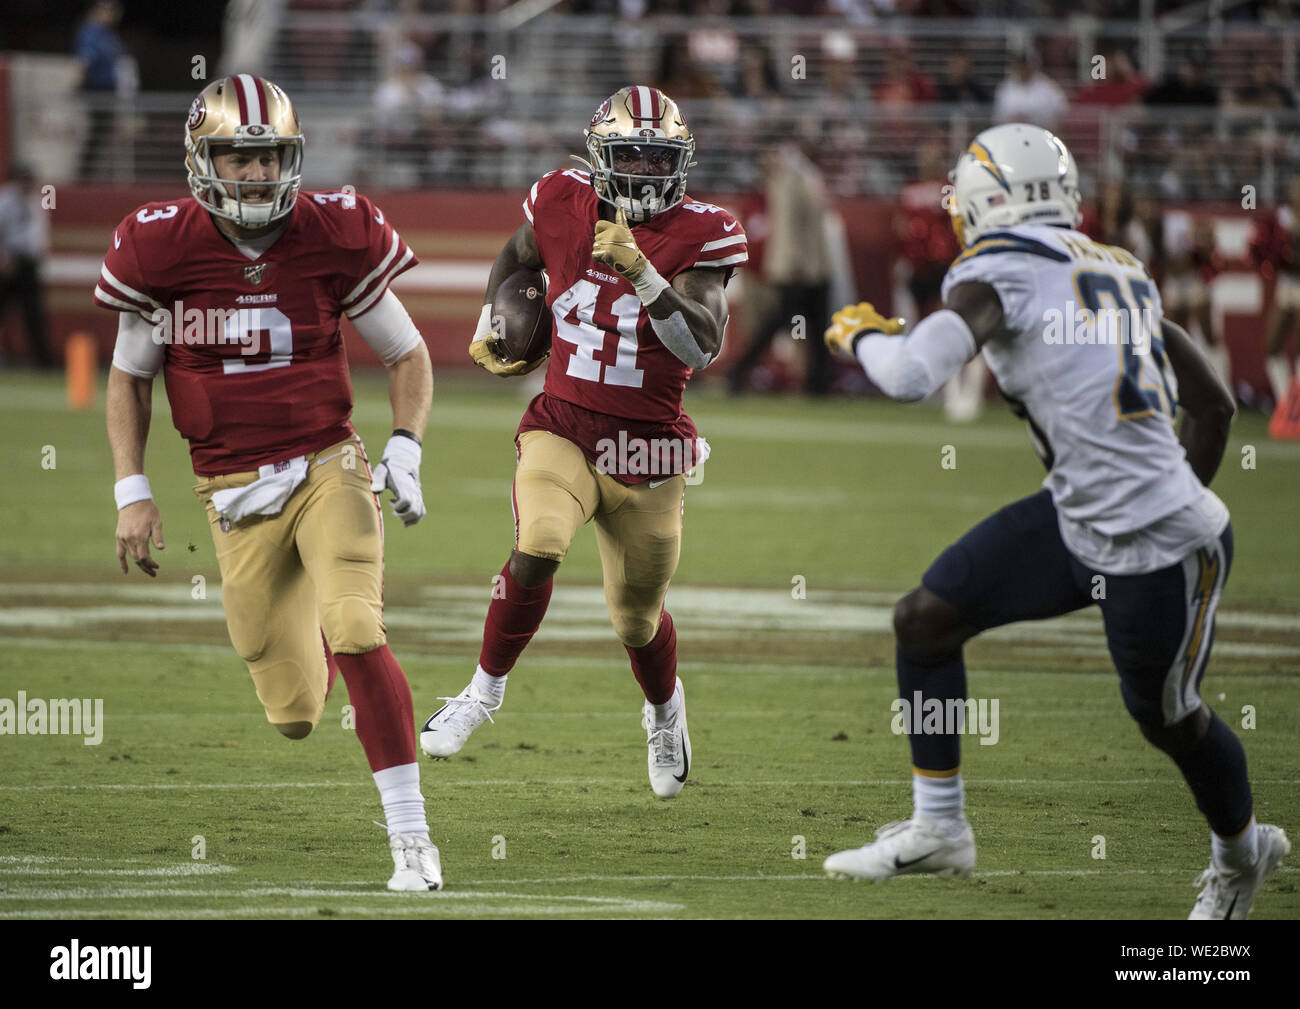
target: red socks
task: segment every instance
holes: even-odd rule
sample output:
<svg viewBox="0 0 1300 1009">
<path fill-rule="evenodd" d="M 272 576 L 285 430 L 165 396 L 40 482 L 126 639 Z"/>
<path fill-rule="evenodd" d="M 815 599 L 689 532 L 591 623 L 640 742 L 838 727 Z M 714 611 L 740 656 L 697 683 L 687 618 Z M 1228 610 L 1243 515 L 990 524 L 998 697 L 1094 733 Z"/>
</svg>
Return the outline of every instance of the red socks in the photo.
<svg viewBox="0 0 1300 1009">
<path fill-rule="evenodd" d="M 670 700 L 675 690 L 677 661 L 675 628 L 670 615 L 665 609 L 662 613 L 659 629 L 652 641 L 638 648 L 626 646 L 633 672 L 647 700 L 652 704 L 664 704 Z"/>
<path fill-rule="evenodd" d="M 525 587 L 517 583 L 512 576 L 507 563 L 499 576 L 501 580 L 495 583 L 493 594 L 485 622 L 484 636 L 479 664 L 489 675 L 500 676 L 508 674 L 539 627 L 547 610 L 553 587 L 553 578 L 536 587 Z"/>
<path fill-rule="evenodd" d="M 386 644 L 364 654 L 336 654 L 334 658 L 344 678 L 355 713 L 356 733 L 366 753 L 372 772 L 415 762 L 414 711 L 409 684 L 400 666 Z"/>
</svg>

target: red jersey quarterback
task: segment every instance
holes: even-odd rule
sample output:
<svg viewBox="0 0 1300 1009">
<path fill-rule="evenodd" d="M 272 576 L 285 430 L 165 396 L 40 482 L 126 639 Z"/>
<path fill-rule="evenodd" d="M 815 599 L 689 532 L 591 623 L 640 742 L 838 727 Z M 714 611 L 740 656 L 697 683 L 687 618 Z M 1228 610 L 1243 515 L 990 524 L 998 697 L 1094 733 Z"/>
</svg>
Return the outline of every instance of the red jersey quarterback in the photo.
<svg viewBox="0 0 1300 1009">
<path fill-rule="evenodd" d="M 685 181 L 695 142 L 677 105 L 658 89 L 633 85 L 604 100 L 585 132 L 590 171 L 552 171 L 536 182 L 522 206 L 527 220 L 507 243 L 492 268 L 481 319 L 469 352 L 476 363 L 498 376 L 522 374 L 543 362 L 504 361 L 500 334 L 494 331 L 493 296 L 503 281 L 520 269 L 545 270 L 553 338 L 544 390 L 528 405 L 517 434 L 518 464 L 514 481 L 515 545 L 489 607 L 479 665 L 469 686 L 425 722 L 420 745 L 432 757 L 453 755 L 502 702 L 507 675 L 544 618 L 556 571 L 579 527 L 594 518 L 609 612 L 643 692 L 649 776 L 656 795 L 675 797 L 687 779 L 691 758 L 682 685 L 676 674 L 676 633 L 663 601 L 679 557 L 686 472 L 708 454 L 682 404 L 682 391 L 690 375 L 718 357 L 727 319 L 726 282 L 747 257 L 745 234 L 730 212 L 688 198 Z"/>
<path fill-rule="evenodd" d="M 146 204 L 116 227 L 94 295 L 96 305 L 119 312 L 119 330 L 108 384 L 107 422 L 117 479 L 117 555 L 125 574 L 128 555 L 151 577 L 159 568 L 148 547 L 163 548 L 161 523 L 143 468 L 154 376 L 162 370 L 175 426 L 189 443 L 199 498 L 206 506 L 222 578 L 222 596 L 231 642 L 247 664 L 269 721 L 287 738 L 303 738 L 317 725 L 335 671 L 342 671 L 356 715 L 356 727 L 385 807 L 395 868 L 390 889 L 437 890 L 442 882 L 438 850 L 431 844 L 419 785 L 409 684 L 387 644 L 382 615 L 382 523 L 374 492 L 392 490 L 394 512 L 409 526 L 425 514 L 418 470 L 433 381 L 425 343 L 388 284 L 417 260 L 378 208 L 352 191 L 300 193 L 303 141 L 296 114 L 285 92 L 269 81 L 242 73 L 212 83 L 193 101 L 186 125 L 186 164 L 192 199 Z M 339 326 L 345 313 L 388 368 L 395 429 L 373 474 L 351 422 L 352 392 Z"/>
</svg>

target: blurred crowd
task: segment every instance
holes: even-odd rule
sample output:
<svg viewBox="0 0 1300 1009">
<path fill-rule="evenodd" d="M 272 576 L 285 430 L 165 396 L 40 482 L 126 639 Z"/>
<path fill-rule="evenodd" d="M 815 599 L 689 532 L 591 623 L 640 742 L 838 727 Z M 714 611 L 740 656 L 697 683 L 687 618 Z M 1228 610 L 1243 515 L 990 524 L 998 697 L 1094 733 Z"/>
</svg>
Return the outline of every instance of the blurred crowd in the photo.
<svg viewBox="0 0 1300 1009">
<path fill-rule="evenodd" d="M 1088 182 L 1124 172 L 1138 190 L 1173 199 L 1208 200 L 1238 198 L 1242 179 L 1259 178 L 1263 161 L 1300 163 L 1295 94 L 1283 78 L 1281 50 L 1247 56 L 1237 47 L 1174 46 L 1166 55 L 1168 71 L 1155 80 L 1142 71 L 1132 39 L 1117 44 L 1098 39 L 1097 53 L 1081 72 L 1077 41 L 1066 34 L 1007 46 L 1006 40 L 915 40 L 832 21 L 795 39 L 748 35 L 731 2 L 686 4 L 697 20 L 688 33 L 630 13 L 636 3 L 610 4 L 622 13 L 578 41 L 549 36 L 545 18 L 535 27 L 537 46 L 563 54 L 563 99 L 587 93 L 593 107 L 605 93 L 631 80 L 653 83 L 681 103 L 702 141 L 697 185 L 717 191 L 746 191 L 759 182 L 758 152 L 787 137 L 816 148 L 818 165 L 832 194 L 890 195 L 919 174 L 921 146 L 938 135 L 953 158 L 964 138 L 991 124 L 1023 120 L 1055 130 L 1073 147 Z M 408 33 L 389 47 L 388 72 L 374 94 L 377 141 L 408 169 L 409 183 L 459 185 L 519 184 L 507 174 L 485 178 L 482 153 L 504 149 L 523 140 L 557 160 L 570 150 L 583 123 L 539 118 L 556 85 L 530 97 L 492 75 L 493 40 L 483 33 Z M 746 8 L 768 12 L 781 5 L 750 3 Z"/>
</svg>

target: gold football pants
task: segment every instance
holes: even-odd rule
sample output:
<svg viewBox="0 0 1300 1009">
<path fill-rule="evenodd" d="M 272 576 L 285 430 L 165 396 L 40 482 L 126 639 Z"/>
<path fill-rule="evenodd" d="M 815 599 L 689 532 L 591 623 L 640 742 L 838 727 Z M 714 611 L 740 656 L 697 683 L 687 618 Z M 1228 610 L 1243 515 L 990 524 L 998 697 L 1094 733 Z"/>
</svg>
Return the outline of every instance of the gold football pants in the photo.
<svg viewBox="0 0 1300 1009">
<path fill-rule="evenodd" d="M 679 561 L 686 476 L 681 474 L 636 485 L 626 485 L 593 466 L 575 444 L 548 431 L 528 431 L 519 436 L 519 459 L 513 490 L 518 552 L 561 562 L 579 528 L 594 517 L 606 600 L 616 634 L 627 645 L 638 648 L 650 642 L 657 632 L 664 598 Z"/>
<path fill-rule="evenodd" d="M 252 516 L 233 524 L 218 515 L 209 498 L 216 490 L 247 485 L 257 478 L 256 470 L 202 479 L 194 491 L 206 505 L 222 581 L 222 598 L 232 645 L 246 662 L 269 721 L 278 725 L 305 722 L 315 726 L 323 710 L 328 680 L 321 631 L 333 652 L 360 655 L 386 643 L 386 634 L 382 619 L 382 523 L 375 497 L 370 489 L 370 470 L 359 438 L 354 438 L 308 455 L 308 474 L 277 516 Z"/>
</svg>

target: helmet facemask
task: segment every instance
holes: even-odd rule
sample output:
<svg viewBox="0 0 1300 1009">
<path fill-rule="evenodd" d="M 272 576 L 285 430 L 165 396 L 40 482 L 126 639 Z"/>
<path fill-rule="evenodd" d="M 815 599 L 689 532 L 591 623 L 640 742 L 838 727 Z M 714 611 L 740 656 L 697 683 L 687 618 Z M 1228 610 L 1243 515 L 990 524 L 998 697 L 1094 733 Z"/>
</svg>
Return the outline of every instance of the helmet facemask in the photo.
<svg viewBox="0 0 1300 1009">
<path fill-rule="evenodd" d="M 196 138 L 186 137 L 188 180 L 192 194 L 211 214 L 230 220 L 242 228 L 257 229 L 285 217 L 292 211 L 300 188 L 303 153 L 302 136 L 278 137 L 272 126 L 237 126 L 234 137 L 208 136 Z M 228 147 L 251 154 L 274 146 L 281 154 L 278 180 L 240 181 L 219 177 L 214 162 L 213 147 Z M 264 202 L 248 202 L 245 192 L 270 189 L 272 198 Z"/>
<path fill-rule="evenodd" d="M 673 208 L 685 199 L 685 181 L 694 151 L 694 140 L 663 138 L 605 137 L 589 132 L 586 145 L 591 158 L 592 183 L 600 199 L 622 211 L 630 221 L 643 221 Z"/>
</svg>

